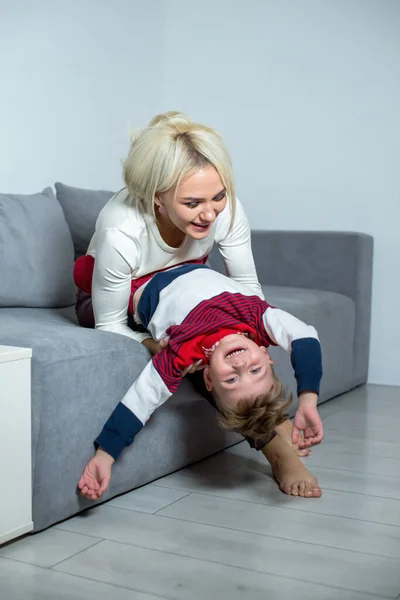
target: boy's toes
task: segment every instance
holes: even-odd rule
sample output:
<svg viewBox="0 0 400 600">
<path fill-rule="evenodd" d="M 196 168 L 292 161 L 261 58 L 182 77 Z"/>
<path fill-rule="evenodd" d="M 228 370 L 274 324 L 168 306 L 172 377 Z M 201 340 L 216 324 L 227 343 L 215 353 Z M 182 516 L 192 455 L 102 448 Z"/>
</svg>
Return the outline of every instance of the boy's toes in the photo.
<svg viewBox="0 0 400 600">
<path fill-rule="evenodd" d="M 295 447 L 296 452 L 298 457 L 303 457 L 303 458 L 310 455 L 311 453 L 311 449 L 309 448 L 300 449 Z"/>
<path fill-rule="evenodd" d="M 305 496 L 306 484 L 304 481 L 301 481 L 299 484 L 299 496 L 303 497 Z"/>
<path fill-rule="evenodd" d="M 294 496 L 298 496 L 299 494 L 299 483 L 297 482 L 292 485 L 292 486 L 290 494 Z"/>
<path fill-rule="evenodd" d="M 313 495 L 313 484 L 310 482 L 306 482 L 305 487 L 305 491 L 304 496 L 307 497 L 312 497 Z"/>
<path fill-rule="evenodd" d="M 313 486 L 312 491 L 312 497 L 320 497 L 322 494 L 322 490 L 317 486 Z"/>
</svg>

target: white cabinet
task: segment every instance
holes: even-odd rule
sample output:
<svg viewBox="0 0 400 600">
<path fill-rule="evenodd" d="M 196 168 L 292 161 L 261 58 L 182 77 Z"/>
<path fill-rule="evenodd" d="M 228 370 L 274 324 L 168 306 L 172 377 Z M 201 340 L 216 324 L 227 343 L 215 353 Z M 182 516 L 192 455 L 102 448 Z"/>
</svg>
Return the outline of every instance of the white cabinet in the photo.
<svg viewBox="0 0 400 600">
<path fill-rule="evenodd" d="M 32 353 L 31 349 L 4 346 L 0 346 L 0 544 L 33 530 L 32 515 L 31 451 L 31 359 Z"/>
</svg>

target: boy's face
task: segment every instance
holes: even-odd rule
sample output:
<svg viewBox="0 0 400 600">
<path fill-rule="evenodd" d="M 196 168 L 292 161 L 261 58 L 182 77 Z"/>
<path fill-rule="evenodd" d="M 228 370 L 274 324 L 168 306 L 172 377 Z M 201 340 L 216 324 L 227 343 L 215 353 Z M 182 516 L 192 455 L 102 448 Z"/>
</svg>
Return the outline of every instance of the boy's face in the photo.
<svg viewBox="0 0 400 600">
<path fill-rule="evenodd" d="M 246 336 L 238 334 L 232 334 L 223 338 L 217 346 L 210 359 L 209 364 L 204 370 L 204 378 L 207 389 L 216 393 L 223 403 L 233 408 L 239 401 L 245 399 L 250 402 L 254 401 L 258 396 L 267 394 L 272 387 L 274 379 L 271 366 L 273 362 L 266 348 L 260 347 Z"/>
</svg>

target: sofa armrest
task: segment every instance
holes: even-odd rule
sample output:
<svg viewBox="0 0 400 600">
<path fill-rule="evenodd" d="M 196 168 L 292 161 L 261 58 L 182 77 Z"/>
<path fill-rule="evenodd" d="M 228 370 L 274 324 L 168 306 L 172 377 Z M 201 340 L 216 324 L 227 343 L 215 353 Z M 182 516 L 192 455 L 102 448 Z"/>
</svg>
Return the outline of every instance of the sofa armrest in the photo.
<svg viewBox="0 0 400 600">
<path fill-rule="evenodd" d="M 372 282 L 373 238 L 366 234 L 353 232 L 305 231 L 262 231 L 254 230 L 252 234 L 252 247 L 258 275 L 261 285 L 268 285 L 298 287 L 336 292 L 351 298 L 355 304 L 356 323 L 354 357 L 354 376 L 357 383 L 365 382 L 367 377 L 369 352 Z M 215 247 L 210 261 L 213 266 L 221 271 L 222 263 Z"/>
</svg>

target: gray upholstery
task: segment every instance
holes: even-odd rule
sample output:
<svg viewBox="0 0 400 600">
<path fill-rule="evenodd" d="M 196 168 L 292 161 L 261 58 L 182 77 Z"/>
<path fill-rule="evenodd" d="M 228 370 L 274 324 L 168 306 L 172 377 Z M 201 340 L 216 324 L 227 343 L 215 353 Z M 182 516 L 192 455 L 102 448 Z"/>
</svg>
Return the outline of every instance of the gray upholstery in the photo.
<svg viewBox="0 0 400 600">
<path fill-rule="evenodd" d="M 71 232 L 75 253 L 75 260 L 86 253 L 89 243 L 94 231 L 97 217 L 100 211 L 106 203 L 114 194 L 114 192 L 108 191 L 84 189 L 66 185 L 57 181 L 55 185 L 57 197 L 61 205 Z"/>
<path fill-rule="evenodd" d="M 47 187 L 43 192 L 29 195 L 0 194 L 0 306 L 47 307 L 60 307 L 70 305 L 74 298 L 74 289 L 72 277 L 73 259 L 73 249 L 71 235 L 60 206 L 51 189 Z"/>
<path fill-rule="evenodd" d="M 356 385 L 353 370 L 353 355 L 355 324 L 355 304 L 350 298 L 333 292 L 287 287 L 263 286 L 263 292 L 269 303 L 286 310 L 317 329 L 323 351 L 323 376 L 320 393 L 320 401 L 324 401 L 351 388 Z M 286 352 L 279 348 L 271 348 L 270 353 L 276 364 L 276 372 L 288 388 L 294 399 L 291 410 L 293 415 L 297 405 L 296 386 L 292 368 Z"/>
<path fill-rule="evenodd" d="M 116 334 L 80 328 L 77 324 L 73 307 L 57 309 L 37 308 L 0 308 L 0 344 L 33 347 L 32 377 L 33 520 L 36 532 L 93 504 L 76 494 L 76 485 L 84 466 L 93 453 L 92 443 L 112 410 L 149 359 L 146 349 L 135 341 Z M 372 238 L 361 234 L 326 232 L 253 232 L 253 248 L 259 276 L 267 301 L 292 313 L 317 328 L 322 343 L 324 374 L 320 398 L 322 402 L 366 381 L 368 363 L 372 265 Z M 115 466 L 111 486 L 102 501 L 146 483 L 235 443 L 241 438 L 218 428 L 215 410 L 193 390 L 187 379 L 172 398 L 154 414 L 133 445 L 124 452 Z M 288 355 L 279 349 L 272 349 L 276 370 L 292 393 L 296 390 Z M 93 212 L 89 212 L 88 221 L 75 228 L 73 235 L 77 256 L 85 250 L 93 228 Z M 216 268 L 223 269 L 218 253 L 213 252 L 210 261 Z M 58 256 L 57 245 L 54 240 L 53 257 Z M 18 281 L 22 289 L 26 282 Z"/>
</svg>

